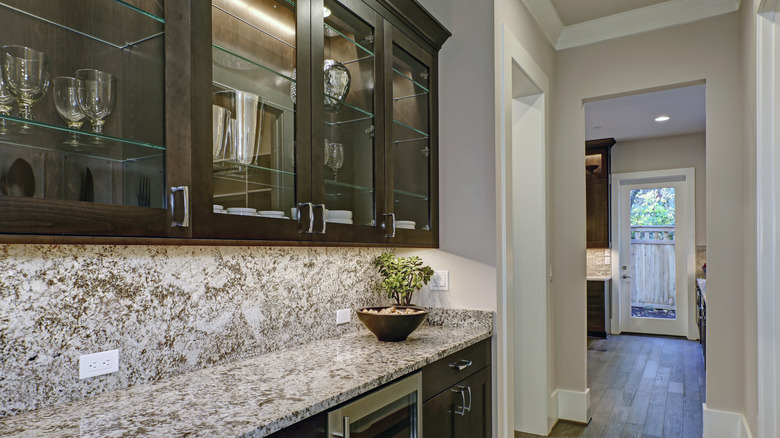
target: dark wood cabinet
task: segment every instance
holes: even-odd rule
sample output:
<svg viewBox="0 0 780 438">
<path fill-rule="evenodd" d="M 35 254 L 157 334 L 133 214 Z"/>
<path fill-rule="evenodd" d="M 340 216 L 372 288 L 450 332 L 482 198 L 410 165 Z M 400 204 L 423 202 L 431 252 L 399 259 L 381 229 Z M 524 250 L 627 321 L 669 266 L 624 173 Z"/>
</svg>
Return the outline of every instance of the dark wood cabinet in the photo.
<svg viewBox="0 0 780 438">
<path fill-rule="evenodd" d="M 588 336 L 606 338 L 610 331 L 609 325 L 610 323 L 610 301 L 609 297 L 610 291 L 610 280 L 587 280 L 587 332 Z"/>
<path fill-rule="evenodd" d="M 593 140 L 586 141 L 586 161 L 586 248 L 610 248 L 610 176 L 611 172 L 610 163 L 610 149 L 617 142 L 612 138 Z"/>
<path fill-rule="evenodd" d="M 470 438 L 490 437 L 492 419 L 491 396 L 490 339 L 481 342 L 423 368 L 423 436 Z"/>
<path fill-rule="evenodd" d="M 169 0 L 161 7 L 153 0 L 83 0 L 94 14 L 70 14 L 75 6 L 49 7 L 45 0 L 0 2 L 3 42 L 34 47 L 51 55 L 51 78 L 85 67 L 111 71 L 118 79 L 117 105 L 102 136 L 66 127 L 54 109 L 52 89 L 35 105 L 41 115 L 32 123 L 0 109 L 0 175 L 17 159 L 24 159 L 34 169 L 34 196 L 23 197 L 4 189 L 0 195 L 0 241 L 21 242 L 24 235 L 71 235 L 74 242 L 90 242 L 81 236 L 101 236 L 164 238 L 233 240 L 248 243 L 350 244 L 436 246 L 438 242 L 437 52 L 450 33 L 416 3 L 403 0 L 313 0 L 309 2 L 270 0 L 192 2 Z M 218 211 L 230 208 L 254 208 L 254 215 L 227 214 Z M 91 186 L 93 203 L 80 198 L 86 186 Z M 67 145 L 72 136 L 82 136 L 82 146 Z M 30 124 L 34 135 L 18 136 Z M 339 91 L 349 77 L 348 89 Z"/>
</svg>

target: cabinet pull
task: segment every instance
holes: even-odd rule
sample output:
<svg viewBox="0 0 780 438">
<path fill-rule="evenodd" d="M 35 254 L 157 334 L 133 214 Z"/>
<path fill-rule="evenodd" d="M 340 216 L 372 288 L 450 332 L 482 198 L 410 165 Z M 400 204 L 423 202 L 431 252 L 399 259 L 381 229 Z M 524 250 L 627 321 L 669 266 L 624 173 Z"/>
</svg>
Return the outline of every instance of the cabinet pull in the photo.
<svg viewBox="0 0 780 438">
<path fill-rule="evenodd" d="M 467 411 L 466 406 L 465 392 L 465 388 L 459 385 L 458 389 L 452 389 L 452 392 L 460 393 L 462 400 L 462 404 L 460 407 L 456 407 L 454 413 L 458 415 L 464 416 Z"/>
<path fill-rule="evenodd" d="M 326 232 L 326 214 L 325 210 L 326 210 L 325 204 L 316 204 L 312 206 L 314 207 L 318 207 L 322 209 L 322 226 L 321 230 L 316 232 L 318 234 L 325 234 Z M 312 220 L 313 222 L 313 217 Z"/>
<path fill-rule="evenodd" d="M 183 217 L 182 221 L 177 221 L 173 218 L 171 227 L 181 227 L 185 228 L 189 227 L 189 218 L 190 214 L 189 209 L 189 190 L 188 186 L 179 186 L 177 187 L 171 187 L 170 202 L 171 206 L 175 205 L 174 204 L 174 194 L 179 191 L 183 192 L 182 193 L 183 199 Z"/>
<path fill-rule="evenodd" d="M 464 409 L 466 410 L 464 411 L 470 412 L 472 403 L 472 395 L 470 386 L 469 386 L 466 388 L 468 392 L 468 407 Z"/>
<path fill-rule="evenodd" d="M 349 430 L 350 417 L 348 416 L 344 416 L 343 419 L 343 433 L 335 432 L 332 433 L 333 436 L 337 438 L 350 438 L 350 428 Z"/>
<path fill-rule="evenodd" d="M 385 229 L 391 228 L 387 226 L 387 220 L 388 218 L 392 219 L 392 232 L 388 233 L 385 234 L 385 237 L 394 238 L 396 233 L 396 224 L 395 215 L 394 213 L 390 213 L 388 214 L 384 214 L 385 218 Z"/>
<path fill-rule="evenodd" d="M 449 366 L 458 370 L 456 371 L 461 371 L 468 367 L 472 365 L 472 360 L 462 359 L 455 363 L 450 364 Z"/>
<path fill-rule="evenodd" d="M 309 217 L 309 223 L 308 228 L 300 232 L 304 233 L 309 234 L 313 233 L 314 221 L 313 205 L 310 201 L 305 203 L 298 203 L 298 219 L 300 224 L 303 216 L 302 214 L 302 210 L 304 206 L 308 207 Z"/>
</svg>

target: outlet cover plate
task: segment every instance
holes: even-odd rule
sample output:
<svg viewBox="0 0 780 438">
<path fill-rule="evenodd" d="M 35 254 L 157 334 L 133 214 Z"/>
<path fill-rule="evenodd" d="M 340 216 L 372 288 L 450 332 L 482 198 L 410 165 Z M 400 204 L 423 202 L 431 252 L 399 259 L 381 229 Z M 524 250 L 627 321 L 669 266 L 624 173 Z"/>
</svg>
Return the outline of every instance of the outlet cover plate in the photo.
<svg viewBox="0 0 780 438">
<path fill-rule="evenodd" d="M 83 355 L 79 357 L 79 378 L 83 379 L 111 373 L 118 372 L 119 368 L 119 358 L 118 354 L 119 350 L 116 349 L 102 352 Z"/>
<path fill-rule="evenodd" d="M 449 291 L 449 271 L 435 271 L 431 279 L 431 286 L 430 290 L 435 291 Z"/>
<path fill-rule="evenodd" d="M 341 310 L 337 310 L 336 320 L 336 324 L 338 325 L 340 324 L 344 324 L 350 322 L 351 318 L 351 313 L 350 309 L 343 309 Z"/>
</svg>

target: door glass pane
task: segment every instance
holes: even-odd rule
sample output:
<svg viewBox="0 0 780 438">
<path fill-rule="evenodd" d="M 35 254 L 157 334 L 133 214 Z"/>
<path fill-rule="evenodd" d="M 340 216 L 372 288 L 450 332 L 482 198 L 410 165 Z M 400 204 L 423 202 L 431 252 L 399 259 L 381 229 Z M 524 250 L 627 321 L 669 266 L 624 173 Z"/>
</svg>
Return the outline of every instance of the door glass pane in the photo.
<svg viewBox="0 0 780 438">
<path fill-rule="evenodd" d="M 429 67 L 422 63 L 395 44 L 393 50 L 393 102 L 392 145 L 394 157 L 394 186 L 393 197 L 397 228 L 430 229 L 430 151 L 429 116 Z"/>
<path fill-rule="evenodd" d="M 313 163 L 313 166 L 324 166 L 326 205 L 329 210 L 327 222 L 350 224 L 371 225 L 375 224 L 374 179 L 374 89 L 375 69 L 374 46 L 374 29 L 362 20 L 334 1 L 325 0 L 324 55 L 325 94 L 322 106 L 314 105 L 324 110 L 325 138 L 321 146 L 325 152 L 324 163 Z"/>
<path fill-rule="evenodd" d="M 53 2 L 45 0 L 2 0 L 0 4 L 0 55 L 6 68 L 5 80 L 0 79 L 0 195 L 121 205 L 165 208 L 164 43 L 165 21 L 162 9 L 152 1 L 138 0 L 125 2 L 103 1 L 90 2 L 89 14 L 77 13 L 70 2 Z"/>
<path fill-rule="evenodd" d="M 630 191 L 630 266 L 632 275 L 630 280 L 631 302 L 631 316 L 635 318 L 647 318 L 676 319 L 676 315 L 675 236 L 675 190 L 672 186 L 667 188 L 639 189 Z"/>
<path fill-rule="evenodd" d="M 213 200 L 215 213 L 259 216 L 285 220 L 293 217 L 292 210 L 296 205 L 296 153 L 295 122 L 296 100 L 296 7 L 294 2 L 283 0 L 213 0 L 212 4 L 213 138 L 213 167 L 214 187 Z"/>
<path fill-rule="evenodd" d="M 417 431 L 417 410 L 416 393 L 401 398 L 365 416 L 350 423 L 350 438 L 374 438 L 378 437 L 389 438 L 415 438 L 418 436 Z"/>
</svg>

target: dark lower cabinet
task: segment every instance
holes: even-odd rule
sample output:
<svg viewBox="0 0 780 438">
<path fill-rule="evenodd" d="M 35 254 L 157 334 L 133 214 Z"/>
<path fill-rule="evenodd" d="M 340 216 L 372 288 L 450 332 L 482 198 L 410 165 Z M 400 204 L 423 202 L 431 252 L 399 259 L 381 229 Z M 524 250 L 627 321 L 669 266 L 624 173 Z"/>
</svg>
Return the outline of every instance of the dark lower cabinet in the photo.
<svg viewBox="0 0 780 438">
<path fill-rule="evenodd" d="M 490 368 L 486 367 L 471 376 L 459 382 L 423 404 L 423 437 L 439 437 L 478 438 L 491 436 L 491 383 Z"/>
<path fill-rule="evenodd" d="M 268 436 L 270 438 L 326 438 L 327 422 L 327 412 L 323 412 L 311 417 L 310 417 L 284 429 Z"/>
<path fill-rule="evenodd" d="M 490 340 L 488 339 L 436 362 L 423 368 L 423 436 L 441 438 L 486 438 L 492 436 L 491 391 L 492 386 L 490 360 Z M 444 381 L 448 385 L 441 391 Z"/>
</svg>

